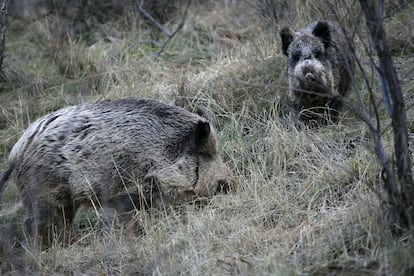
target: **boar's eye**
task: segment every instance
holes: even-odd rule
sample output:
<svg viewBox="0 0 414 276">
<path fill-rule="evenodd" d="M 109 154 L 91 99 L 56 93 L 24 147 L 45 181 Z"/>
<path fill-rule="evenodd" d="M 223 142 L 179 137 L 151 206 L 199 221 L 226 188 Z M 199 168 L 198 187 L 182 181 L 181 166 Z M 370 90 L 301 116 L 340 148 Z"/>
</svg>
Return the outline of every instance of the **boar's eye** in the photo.
<svg viewBox="0 0 414 276">
<path fill-rule="evenodd" d="M 300 51 L 296 51 L 292 53 L 291 58 L 292 62 L 296 62 L 294 63 L 298 62 L 301 56 L 301 52 Z"/>
</svg>

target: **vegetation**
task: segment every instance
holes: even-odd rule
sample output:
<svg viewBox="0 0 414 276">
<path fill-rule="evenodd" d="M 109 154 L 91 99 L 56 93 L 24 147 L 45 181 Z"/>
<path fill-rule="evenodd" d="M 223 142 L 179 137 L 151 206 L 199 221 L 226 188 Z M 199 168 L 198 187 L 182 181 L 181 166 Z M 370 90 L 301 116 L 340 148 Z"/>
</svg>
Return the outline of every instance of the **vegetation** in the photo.
<svg viewBox="0 0 414 276">
<path fill-rule="evenodd" d="M 190 199 L 169 210 L 136 211 L 134 219 L 140 227 L 132 234 L 114 222 L 110 228 L 102 225 L 93 211 L 82 210 L 78 213 L 75 226 L 79 239 L 68 247 L 57 244 L 43 252 L 26 246 L 21 226 L 23 216 L 15 183 L 8 182 L 3 192 L 0 204 L 0 274 L 150 274 L 165 275 L 188 274 L 195 275 L 248 274 L 255 275 L 278 274 L 377 274 L 408 275 L 414 272 L 414 243 L 411 231 L 400 227 L 383 187 L 382 166 L 376 156 L 369 127 L 349 110 L 344 109 L 338 124 L 309 129 L 294 122 L 290 115 L 285 62 L 277 32 L 285 24 L 296 30 L 320 18 L 339 19 L 355 40 L 357 57 L 362 65 L 356 76 L 350 103 L 358 104 L 358 96 L 367 107 L 372 97 L 381 102 L 380 82 L 370 61 L 368 33 L 357 1 L 343 1 L 327 7 L 325 1 L 307 1 L 295 0 L 283 5 L 283 12 L 257 5 L 266 3 L 277 5 L 285 1 L 193 1 L 188 10 L 184 25 L 158 55 L 160 45 L 167 38 L 132 6 L 104 20 L 81 21 L 84 25 L 67 24 L 65 15 L 31 16 L 15 15 L 8 18 L 5 51 L 0 82 L 0 172 L 7 170 L 7 157 L 11 148 L 29 124 L 37 118 L 61 107 L 98 99 L 130 96 L 152 98 L 193 109 L 197 106 L 205 106 L 216 117 L 221 155 L 236 175 L 232 192 L 203 199 Z M 414 5 L 408 1 L 400 10 L 399 1 L 389 1 L 385 8 L 390 16 L 384 22 L 407 109 L 409 142 L 412 149 L 414 124 L 413 115 L 414 83 L 412 58 L 414 53 L 412 19 Z M 391 156 L 393 149 L 393 135 L 386 109 L 380 104 L 378 110 L 382 141 L 387 155 Z M 163 22 L 165 29 L 174 30 L 180 22 L 185 4 L 170 14 Z M 331 7 L 339 18 L 328 12 Z M 368 84 L 373 93 L 368 93 Z"/>
</svg>

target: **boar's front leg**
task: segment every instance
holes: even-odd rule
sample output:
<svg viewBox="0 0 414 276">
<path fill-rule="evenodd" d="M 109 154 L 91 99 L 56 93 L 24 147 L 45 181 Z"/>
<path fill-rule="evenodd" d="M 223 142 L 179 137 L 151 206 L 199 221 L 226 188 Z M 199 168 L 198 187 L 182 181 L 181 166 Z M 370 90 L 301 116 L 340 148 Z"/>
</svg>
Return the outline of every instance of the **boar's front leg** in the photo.
<svg viewBox="0 0 414 276">
<path fill-rule="evenodd" d="M 60 241 L 64 243 L 68 243 L 74 240 L 75 236 L 72 227 L 72 223 L 76 212 L 76 208 L 72 201 L 69 191 L 65 186 L 60 186 L 47 193 L 38 193 L 40 194 L 27 193 L 23 195 L 23 201 L 26 211 L 26 215 L 24 224 L 25 232 L 28 236 L 29 241 L 32 242 L 37 243 L 39 238 L 42 246 L 50 246 L 52 241 L 55 240 Z"/>
</svg>

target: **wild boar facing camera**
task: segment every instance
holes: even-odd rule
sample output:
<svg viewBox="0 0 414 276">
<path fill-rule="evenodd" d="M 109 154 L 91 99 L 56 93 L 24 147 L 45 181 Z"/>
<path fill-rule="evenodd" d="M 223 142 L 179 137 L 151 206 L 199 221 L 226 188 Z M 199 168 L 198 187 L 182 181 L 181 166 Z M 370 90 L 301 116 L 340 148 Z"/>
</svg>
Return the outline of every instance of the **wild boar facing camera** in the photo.
<svg viewBox="0 0 414 276">
<path fill-rule="evenodd" d="M 351 84 L 354 68 L 354 60 L 352 52 L 352 42 L 347 40 L 343 30 L 338 23 L 329 21 L 319 21 L 313 23 L 299 31 L 295 33 L 288 28 L 283 28 L 280 33 L 283 54 L 288 57 L 287 67 L 290 95 L 293 102 L 293 106 L 296 112 L 300 113 L 299 118 L 306 123 L 314 122 L 323 124 L 329 121 L 336 122 L 338 119 L 338 111 L 341 106 L 341 102 L 338 96 L 346 96 Z"/>
<path fill-rule="evenodd" d="M 28 234 L 50 240 L 55 237 L 50 236 L 52 226 L 59 231 L 68 229 L 80 205 L 109 207 L 121 214 L 135 208 L 140 209 L 169 203 L 187 194 L 210 195 L 218 191 L 227 191 L 232 173 L 223 162 L 218 152 L 215 129 L 202 113 L 197 114 L 153 100 L 128 98 L 118 100 L 107 100 L 67 107 L 44 116 L 31 124 L 11 150 L 9 157 L 9 170 L 5 172 L 0 182 L 1 188 L 10 176 L 18 187 L 26 214 L 25 229 Z"/>
</svg>

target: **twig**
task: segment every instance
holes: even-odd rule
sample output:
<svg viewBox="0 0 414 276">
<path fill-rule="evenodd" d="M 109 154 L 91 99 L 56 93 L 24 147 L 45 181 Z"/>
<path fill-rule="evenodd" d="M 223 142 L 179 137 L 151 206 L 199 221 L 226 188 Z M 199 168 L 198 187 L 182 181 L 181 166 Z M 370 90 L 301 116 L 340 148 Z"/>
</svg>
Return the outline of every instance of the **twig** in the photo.
<svg viewBox="0 0 414 276">
<path fill-rule="evenodd" d="M 414 186 L 413 175 L 411 169 L 410 153 L 408 147 L 408 136 L 406 122 L 406 116 L 404 100 L 400 85 L 390 52 L 389 48 L 385 41 L 385 31 L 382 25 L 382 14 L 378 13 L 373 1 L 359 0 L 361 7 L 364 12 L 366 20 L 366 24 L 369 30 L 383 73 L 382 77 L 386 78 L 387 91 L 391 98 L 393 111 L 391 116 L 394 135 L 394 154 L 396 167 L 399 183 L 397 183 L 397 178 L 392 165 L 383 166 L 387 173 L 387 177 L 384 182 L 386 188 L 391 200 L 395 206 L 402 226 L 408 226 L 414 229 Z M 382 0 L 378 1 L 378 9 L 381 13 L 383 3 Z M 401 186 L 397 190 L 397 184 Z"/>
<path fill-rule="evenodd" d="M 384 66 L 381 60 L 379 62 L 379 66 L 377 69 L 379 73 L 380 77 L 381 85 L 381 90 L 383 95 L 384 103 L 384 104 L 389 115 L 391 118 L 393 115 L 393 111 L 390 100 L 388 86 L 388 82 L 384 72 Z"/>
<path fill-rule="evenodd" d="M 386 155 L 381 139 L 381 125 L 378 111 L 372 87 L 364 69 L 359 59 L 355 58 L 357 65 L 360 69 L 370 95 L 370 104 L 374 110 L 376 125 L 371 116 L 367 111 L 360 98 L 357 90 L 358 106 L 352 105 L 348 100 L 343 97 L 338 97 L 348 108 L 368 126 L 372 135 L 376 154 L 382 164 L 383 170 L 382 174 L 385 188 L 389 197 L 390 202 L 396 212 L 402 226 L 414 227 L 414 202 L 412 199 L 414 195 L 414 188 L 408 144 L 405 107 L 400 85 L 395 70 L 388 46 L 385 42 L 384 36 L 385 32 L 382 25 L 383 17 L 383 4 L 382 0 L 377 1 L 359 0 L 361 8 L 365 15 L 366 21 L 379 61 L 379 65 L 377 66 L 372 53 L 367 45 L 363 43 L 373 69 L 379 73 L 383 98 L 383 102 L 392 121 L 391 124 L 393 128 L 394 140 L 394 156 L 390 158 Z M 355 51 L 352 52 L 356 58 Z M 360 34 L 361 41 L 364 41 Z M 398 189 L 398 183 L 401 189 Z M 377 8 L 374 3 L 378 4 Z"/>
<path fill-rule="evenodd" d="M 192 0 L 188 0 L 183 14 L 180 22 L 175 30 L 171 32 L 167 29 L 152 16 L 143 8 L 144 2 L 144 0 L 141 0 L 140 4 L 137 5 L 138 9 L 138 11 L 142 13 L 144 17 L 145 17 L 149 20 L 163 32 L 167 38 L 165 42 L 162 44 L 151 41 L 152 44 L 157 45 L 161 45 L 159 51 L 155 54 L 158 56 L 162 53 L 164 49 L 171 39 L 177 34 L 179 30 L 181 30 L 184 25 L 187 15 L 188 10 Z"/>
</svg>

